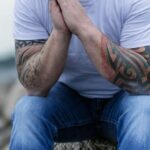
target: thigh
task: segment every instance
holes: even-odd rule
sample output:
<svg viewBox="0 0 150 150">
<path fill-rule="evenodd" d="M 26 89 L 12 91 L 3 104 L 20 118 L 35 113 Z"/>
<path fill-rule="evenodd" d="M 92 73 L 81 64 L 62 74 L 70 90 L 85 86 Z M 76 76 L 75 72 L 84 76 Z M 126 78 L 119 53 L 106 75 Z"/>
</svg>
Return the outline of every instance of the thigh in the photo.
<svg viewBox="0 0 150 150">
<path fill-rule="evenodd" d="M 36 116 L 43 121 L 44 120 L 46 120 L 47 124 L 51 124 L 56 127 L 55 141 L 59 141 L 63 142 L 68 141 L 74 141 L 92 138 L 95 137 L 96 133 L 94 125 L 94 123 L 92 115 L 88 108 L 86 101 L 86 98 L 82 97 L 78 93 L 67 86 L 59 82 L 55 84 L 55 85 L 49 92 L 48 96 L 46 97 L 29 96 L 25 96 L 17 105 L 18 112 L 26 112 L 27 116 L 31 116 L 32 118 Z"/>
<path fill-rule="evenodd" d="M 146 134 L 146 131 L 145 133 L 146 129 L 148 134 L 149 132 L 147 127 L 149 123 L 150 125 L 150 97 L 149 95 L 145 96 L 140 96 L 129 95 L 128 93 L 124 92 L 120 92 L 111 99 L 107 101 L 104 101 L 104 106 L 102 111 L 100 115 L 100 120 L 99 133 L 102 137 L 107 138 L 115 142 L 119 142 L 117 141 L 121 139 L 119 138 L 125 137 L 128 132 L 128 131 L 132 131 L 130 135 L 133 134 L 133 138 L 135 138 L 137 134 L 137 132 L 141 132 L 142 129 L 145 128 L 145 131 L 143 129 L 142 133 L 145 134 Z"/>
<path fill-rule="evenodd" d="M 48 98 L 51 104 L 52 104 L 51 107 L 55 108 L 55 116 L 59 118 L 57 123 L 58 129 L 58 134 L 56 140 L 56 141 L 60 142 L 71 141 L 76 141 L 88 139 L 93 138 L 96 136 L 96 132 L 94 120 L 92 114 L 90 109 L 89 111 L 89 106 L 88 101 L 90 100 L 86 98 L 81 96 L 75 91 L 64 84 L 62 83 L 57 83 L 54 87 L 50 92 Z"/>
</svg>

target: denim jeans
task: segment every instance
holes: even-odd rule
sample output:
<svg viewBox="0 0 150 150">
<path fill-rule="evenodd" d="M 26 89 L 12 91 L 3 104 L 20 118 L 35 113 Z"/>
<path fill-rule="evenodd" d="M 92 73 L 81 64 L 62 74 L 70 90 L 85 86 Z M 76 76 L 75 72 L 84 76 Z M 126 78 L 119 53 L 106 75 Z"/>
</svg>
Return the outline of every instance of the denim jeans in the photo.
<svg viewBox="0 0 150 150">
<path fill-rule="evenodd" d="M 122 91 L 116 94 L 113 98 L 109 99 L 91 99 L 80 96 L 78 93 L 65 85 L 59 82 L 50 90 L 50 91 L 47 97 L 27 96 L 23 97 L 17 104 L 13 116 L 13 125 L 10 143 L 10 150 L 52 150 L 54 146 L 54 142 L 60 142 L 79 141 L 94 138 L 98 136 L 104 138 L 117 142 L 117 146 L 119 150 L 150 150 L 150 96 L 132 96 L 127 93 Z"/>
</svg>

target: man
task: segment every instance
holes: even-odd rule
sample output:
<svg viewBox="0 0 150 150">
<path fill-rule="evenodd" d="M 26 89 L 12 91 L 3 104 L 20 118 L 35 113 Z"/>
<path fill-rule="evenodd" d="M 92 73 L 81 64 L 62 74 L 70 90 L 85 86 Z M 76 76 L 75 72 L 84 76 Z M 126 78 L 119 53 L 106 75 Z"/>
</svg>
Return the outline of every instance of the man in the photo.
<svg viewBox="0 0 150 150">
<path fill-rule="evenodd" d="M 86 0 L 25 0 L 16 0 L 15 5 L 15 29 L 14 34 L 16 41 L 16 60 L 19 78 L 21 82 L 28 92 L 28 96 L 23 97 L 17 104 L 13 117 L 13 126 L 10 146 L 10 150 L 51 150 L 55 141 L 62 142 L 89 139 L 98 136 L 112 140 L 117 142 L 117 146 L 119 150 L 148 150 L 150 146 L 150 44 L 150 0 Z"/>
</svg>

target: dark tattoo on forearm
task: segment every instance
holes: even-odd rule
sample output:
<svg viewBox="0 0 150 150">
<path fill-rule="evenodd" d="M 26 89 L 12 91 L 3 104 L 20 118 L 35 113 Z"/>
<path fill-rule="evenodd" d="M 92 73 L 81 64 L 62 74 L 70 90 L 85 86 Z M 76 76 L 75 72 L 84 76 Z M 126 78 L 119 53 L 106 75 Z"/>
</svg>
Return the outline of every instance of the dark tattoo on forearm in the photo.
<svg viewBox="0 0 150 150">
<path fill-rule="evenodd" d="M 16 61 L 17 65 L 23 64 L 30 56 L 35 53 L 36 49 L 34 51 L 33 47 L 31 46 L 38 46 L 45 43 L 47 41 L 45 40 L 17 40 L 15 41 L 16 57 Z M 32 48 L 33 50 L 28 50 Z"/>
<path fill-rule="evenodd" d="M 111 67 L 113 72 L 115 72 L 115 75 L 112 80 L 112 76 L 110 81 L 127 91 L 133 94 L 150 94 L 150 46 L 139 48 L 132 50 L 128 50 L 120 47 L 109 41 L 108 40 L 107 45 L 105 51 L 107 59 L 107 61 Z"/>
<path fill-rule="evenodd" d="M 31 88 L 35 86 L 40 86 L 37 84 L 39 83 L 35 81 L 38 75 L 39 75 L 39 71 L 41 63 L 41 57 L 42 53 L 39 53 L 41 50 L 43 46 L 43 44 L 47 41 L 45 40 L 27 40 L 25 41 L 21 40 L 17 40 L 15 41 L 16 53 L 16 62 L 19 78 L 21 82 L 25 87 L 29 88 L 29 87 Z"/>
<path fill-rule="evenodd" d="M 43 44 L 47 41 L 44 39 L 40 39 L 42 40 L 15 40 L 15 49 L 17 50 L 26 46 L 31 46 L 35 44 Z"/>
</svg>

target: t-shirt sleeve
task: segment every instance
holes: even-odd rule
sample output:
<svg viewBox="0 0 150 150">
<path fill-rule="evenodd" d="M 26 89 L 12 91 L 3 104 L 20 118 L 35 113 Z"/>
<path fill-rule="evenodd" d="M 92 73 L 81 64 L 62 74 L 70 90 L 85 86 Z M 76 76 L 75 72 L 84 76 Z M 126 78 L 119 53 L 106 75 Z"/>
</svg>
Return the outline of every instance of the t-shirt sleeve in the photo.
<svg viewBox="0 0 150 150">
<path fill-rule="evenodd" d="M 15 0 L 14 13 L 14 29 L 13 34 L 15 39 L 22 40 L 28 40 L 43 39 L 47 39 L 48 37 L 48 33 L 46 29 L 42 24 L 34 8 L 35 4 L 35 0 L 34 1 L 30 0 Z"/>
<path fill-rule="evenodd" d="M 131 2 L 133 3 L 125 6 L 129 8 L 130 8 L 123 25 L 120 40 L 120 44 L 122 47 L 129 48 L 135 48 L 139 47 L 146 46 L 150 45 L 150 0 L 134 0 Z"/>
</svg>

